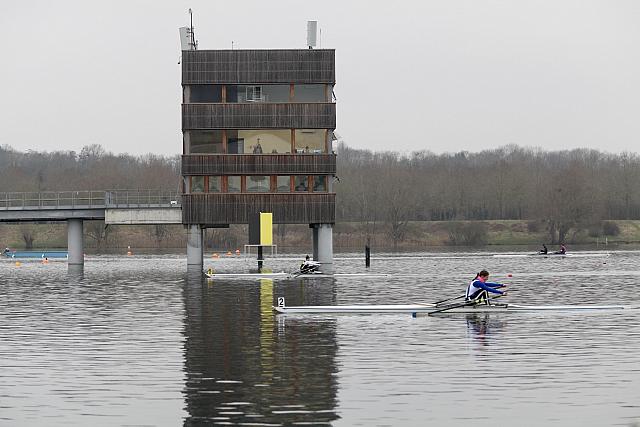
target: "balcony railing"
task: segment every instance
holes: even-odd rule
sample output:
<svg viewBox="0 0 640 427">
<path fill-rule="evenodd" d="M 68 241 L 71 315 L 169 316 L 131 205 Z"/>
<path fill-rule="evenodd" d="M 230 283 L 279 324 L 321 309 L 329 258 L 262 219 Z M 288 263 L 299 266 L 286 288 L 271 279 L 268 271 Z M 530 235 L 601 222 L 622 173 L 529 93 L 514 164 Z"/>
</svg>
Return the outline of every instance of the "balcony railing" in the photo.
<svg viewBox="0 0 640 427">
<path fill-rule="evenodd" d="M 293 175 L 297 174 L 310 175 L 336 175 L 336 154 L 264 154 L 260 155 L 246 154 L 224 155 L 220 154 L 202 155 L 191 155 L 182 155 L 182 175 L 239 175 L 246 174 L 269 175 Z"/>
<path fill-rule="evenodd" d="M 183 194 L 182 213 L 182 223 L 187 224 L 218 225 L 237 224 L 245 224 L 249 222 L 250 215 L 257 212 L 272 212 L 274 223 L 302 224 L 325 223 L 335 223 L 335 193 L 283 194 L 270 193 L 256 194 L 219 194 L 205 193 L 203 194 Z"/>
<path fill-rule="evenodd" d="M 218 103 L 214 104 L 182 104 L 182 130 L 201 129 L 263 129 L 268 128 L 291 129 L 336 129 L 336 105 L 332 103 L 248 103 L 244 104 L 228 103 Z"/>
</svg>

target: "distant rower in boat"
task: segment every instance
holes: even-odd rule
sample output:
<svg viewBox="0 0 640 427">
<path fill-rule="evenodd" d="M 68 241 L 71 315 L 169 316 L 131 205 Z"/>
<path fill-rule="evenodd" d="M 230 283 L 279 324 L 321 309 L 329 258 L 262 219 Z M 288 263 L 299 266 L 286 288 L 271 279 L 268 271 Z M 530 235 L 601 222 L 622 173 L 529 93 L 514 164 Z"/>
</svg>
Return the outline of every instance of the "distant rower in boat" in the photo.
<svg viewBox="0 0 640 427">
<path fill-rule="evenodd" d="M 501 295 L 506 295 L 506 291 L 501 291 L 496 288 L 504 287 L 507 285 L 489 282 L 488 283 L 489 273 L 487 270 L 483 270 L 478 273 L 474 279 L 468 286 L 466 292 L 465 299 L 468 301 L 478 300 L 476 301 L 488 300 L 488 294 L 491 293 Z"/>
<path fill-rule="evenodd" d="M 315 261 L 310 260 L 310 259 L 309 255 L 306 255 L 305 261 L 301 264 L 300 269 L 300 274 L 306 274 L 319 273 L 319 271 L 320 263 Z"/>
<path fill-rule="evenodd" d="M 545 244 L 541 245 L 543 246 L 542 249 L 539 250 L 539 254 L 545 254 L 545 256 L 548 252 L 548 249 Z"/>
<path fill-rule="evenodd" d="M 562 245 L 561 243 L 560 248 L 558 251 L 554 252 L 554 254 L 565 255 L 566 253 L 566 247 L 563 243 Z"/>
</svg>

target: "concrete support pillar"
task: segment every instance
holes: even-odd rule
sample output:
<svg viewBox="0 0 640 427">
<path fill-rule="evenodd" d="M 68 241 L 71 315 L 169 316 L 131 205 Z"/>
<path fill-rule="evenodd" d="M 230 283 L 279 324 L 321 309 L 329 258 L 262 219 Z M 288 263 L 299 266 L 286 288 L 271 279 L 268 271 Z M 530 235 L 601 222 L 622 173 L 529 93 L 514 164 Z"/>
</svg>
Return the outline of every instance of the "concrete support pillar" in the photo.
<svg viewBox="0 0 640 427">
<path fill-rule="evenodd" d="M 187 248 L 187 266 L 198 266 L 202 269 L 203 261 L 203 249 L 204 245 L 202 228 L 198 225 L 188 225 Z"/>
<path fill-rule="evenodd" d="M 311 258 L 315 261 L 318 261 L 318 225 L 313 225 L 312 227 L 313 239 L 312 237 L 313 247 L 312 251 L 313 257 Z"/>
<path fill-rule="evenodd" d="M 318 261 L 322 264 L 321 271 L 328 273 L 333 271 L 333 252 L 332 229 L 332 224 L 319 224 L 317 227 L 317 233 Z"/>
<path fill-rule="evenodd" d="M 68 265 L 84 265 L 83 229 L 83 219 L 68 219 L 67 222 L 68 240 L 67 244 L 68 250 Z"/>
</svg>

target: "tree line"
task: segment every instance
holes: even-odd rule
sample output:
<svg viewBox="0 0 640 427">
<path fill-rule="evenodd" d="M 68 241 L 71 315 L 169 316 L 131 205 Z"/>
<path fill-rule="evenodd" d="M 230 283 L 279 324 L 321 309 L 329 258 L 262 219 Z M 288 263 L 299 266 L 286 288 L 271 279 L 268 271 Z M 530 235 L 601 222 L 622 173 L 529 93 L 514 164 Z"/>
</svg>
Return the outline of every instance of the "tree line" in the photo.
<svg viewBox="0 0 640 427">
<path fill-rule="evenodd" d="M 405 155 L 393 152 L 376 152 L 351 148 L 343 144 L 338 151 L 338 174 L 340 181 L 334 185 L 338 194 L 337 217 L 342 221 L 360 221 L 365 227 L 383 223 L 388 227 L 389 236 L 395 241 L 404 239 L 408 221 L 528 220 L 532 227 L 545 227 L 552 243 L 564 242 L 570 234 L 587 228 L 606 227 L 605 220 L 640 219 L 640 157 L 634 153 L 612 154 L 590 149 L 551 151 L 512 145 L 476 153 L 464 152 L 437 154 L 427 151 L 420 151 Z"/>
<path fill-rule="evenodd" d="M 447 221 L 461 230 L 469 226 L 469 232 L 478 232 L 466 221 L 499 220 L 527 220 L 532 228 L 545 227 L 551 243 L 565 241 L 572 233 L 589 228 L 607 228 L 606 220 L 640 219 L 640 157 L 634 153 L 608 153 L 590 149 L 551 151 L 512 145 L 490 150 L 437 154 L 425 150 L 404 154 L 389 151 L 379 152 L 352 148 L 343 143 L 338 148 L 338 177 L 333 185 L 337 195 L 337 222 L 359 222 L 363 234 L 369 236 L 382 226 L 394 243 L 404 240 L 410 221 Z M 175 191 L 180 189 L 180 155 L 173 156 L 112 154 L 99 145 L 87 145 L 81 151 L 19 152 L 7 146 L 0 147 L 0 192 L 124 189 L 159 189 Z"/>
<path fill-rule="evenodd" d="M 114 154 L 105 150 L 100 144 L 85 145 L 80 152 L 66 151 L 38 152 L 34 151 L 20 152 L 8 146 L 0 146 L 0 192 L 31 192 L 76 190 L 159 189 L 179 191 L 180 156 L 162 156 L 151 154 L 136 156 L 125 154 Z"/>
</svg>

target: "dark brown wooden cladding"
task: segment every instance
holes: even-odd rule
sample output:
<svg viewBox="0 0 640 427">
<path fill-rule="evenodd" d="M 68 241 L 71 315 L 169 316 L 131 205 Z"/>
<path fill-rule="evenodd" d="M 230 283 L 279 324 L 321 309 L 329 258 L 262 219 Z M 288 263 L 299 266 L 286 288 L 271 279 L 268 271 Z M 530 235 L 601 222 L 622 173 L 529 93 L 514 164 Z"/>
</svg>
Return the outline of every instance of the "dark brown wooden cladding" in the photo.
<svg viewBox="0 0 640 427">
<path fill-rule="evenodd" d="M 264 194 L 183 194 L 182 199 L 182 224 L 222 225 L 227 224 L 246 224 L 250 214 L 260 212 L 273 212 L 273 222 L 293 224 L 335 223 L 335 193 L 313 194 L 276 194 L 272 193 Z"/>
<path fill-rule="evenodd" d="M 198 154 L 196 155 L 182 155 L 182 175 L 242 175 L 246 174 L 267 175 L 293 175 L 297 174 L 306 175 L 336 175 L 336 154 L 271 154 L 255 155 L 251 154 L 227 155 L 218 154 L 204 155 Z"/>
<path fill-rule="evenodd" d="M 336 129 L 336 105 L 332 103 L 248 103 L 246 104 L 182 104 L 182 130 L 199 129 L 252 129 L 275 128 L 322 129 Z"/>
<path fill-rule="evenodd" d="M 182 51 L 182 84 L 243 83 L 251 84 L 274 83 L 335 83 L 335 50 L 318 49 L 306 49 L 302 50 L 208 50 Z"/>
</svg>

